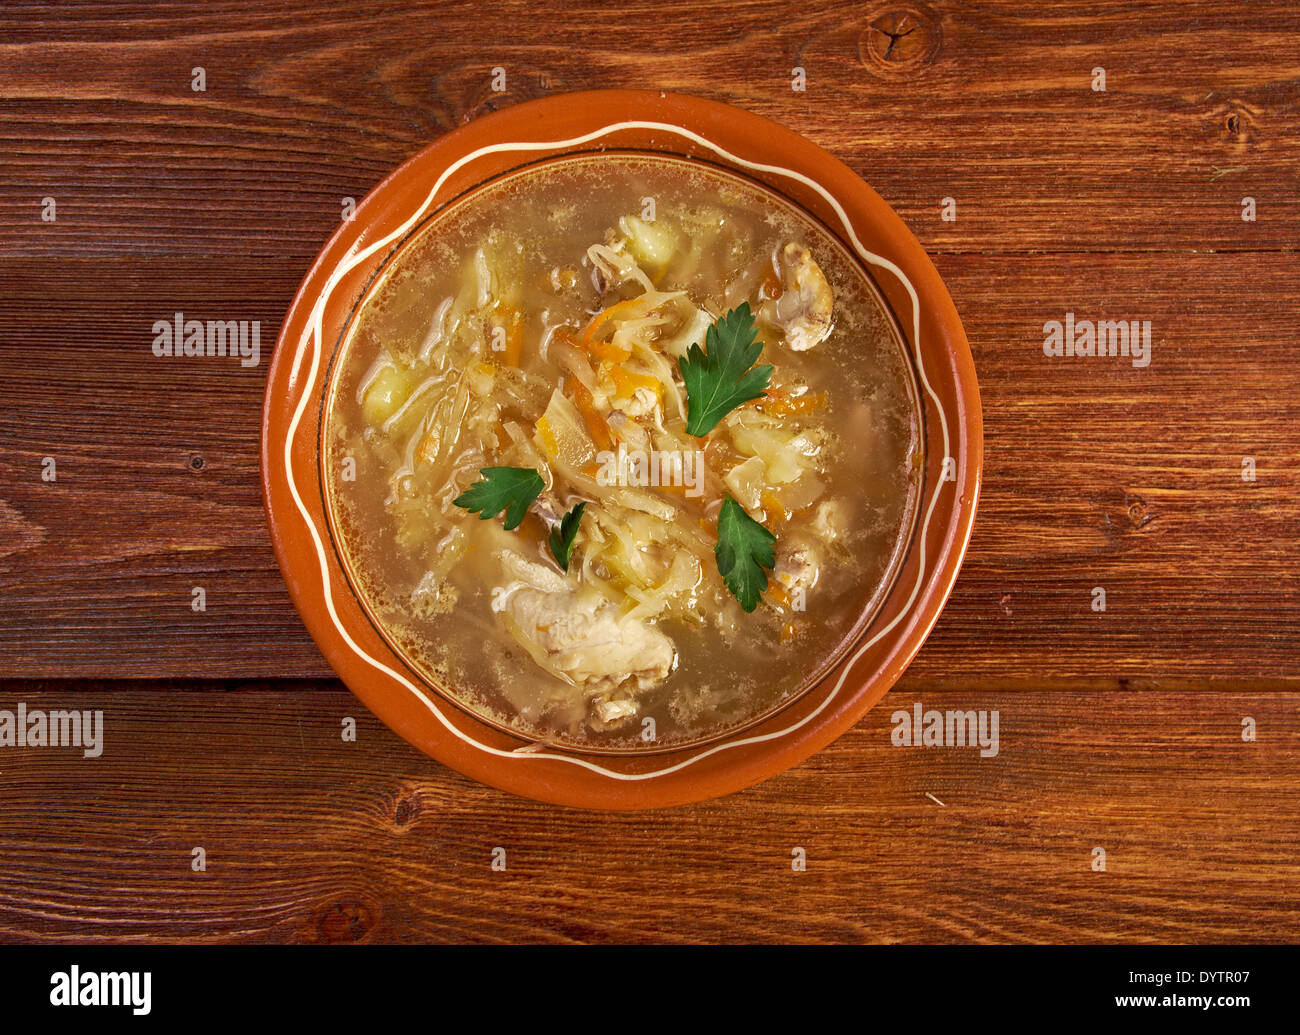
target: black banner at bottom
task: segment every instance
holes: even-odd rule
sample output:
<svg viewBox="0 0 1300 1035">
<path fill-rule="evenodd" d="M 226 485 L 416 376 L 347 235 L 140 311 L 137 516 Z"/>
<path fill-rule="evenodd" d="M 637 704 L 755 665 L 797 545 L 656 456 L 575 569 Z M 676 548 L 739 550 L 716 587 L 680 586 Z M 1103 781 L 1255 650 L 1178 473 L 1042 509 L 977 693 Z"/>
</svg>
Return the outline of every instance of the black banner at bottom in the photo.
<svg viewBox="0 0 1300 1035">
<path fill-rule="evenodd" d="M 457 1019 L 486 1024 L 560 1018 L 575 1011 L 589 1022 L 614 1023 L 630 1018 L 649 1023 L 764 1021 L 769 1025 L 788 1015 L 839 1026 L 847 1011 L 864 1023 L 901 1015 L 927 1021 L 1135 1017 L 1183 1023 L 1200 1016 L 1217 1023 L 1290 1016 L 1297 996 L 1293 974 L 1300 959 L 1297 946 L 1189 947 L 804 947 L 64 946 L 0 946 L 0 987 L 7 1018 L 92 1023 L 109 1018 L 141 1025 L 255 1018 L 312 1021 L 376 1020 L 426 1011 L 430 1023 L 449 1018 L 443 1011 L 454 1004 Z"/>
</svg>

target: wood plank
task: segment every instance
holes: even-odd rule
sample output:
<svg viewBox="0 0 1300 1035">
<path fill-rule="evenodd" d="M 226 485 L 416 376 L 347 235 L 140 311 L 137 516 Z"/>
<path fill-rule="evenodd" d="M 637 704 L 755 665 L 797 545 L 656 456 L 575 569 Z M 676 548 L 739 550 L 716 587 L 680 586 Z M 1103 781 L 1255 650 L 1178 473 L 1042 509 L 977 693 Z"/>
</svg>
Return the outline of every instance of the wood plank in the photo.
<svg viewBox="0 0 1300 1035">
<path fill-rule="evenodd" d="M 0 225 L 9 255 L 235 255 L 268 259 L 300 272 L 338 221 L 342 197 L 360 197 L 401 161 L 446 130 L 496 107 L 555 92 L 604 87 L 664 88 L 729 101 L 785 122 L 845 159 L 897 207 L 931 249 L 942 251 L 1244 250 L 1300 246 L 1300 11 L 1289 1 L 1099 7 L 1069 3 L 808 4 L 797 7 L 765 0 L 717 5 L 673 5 L 631 0 L 614 8 L 587 0 L 539 11 L 525 0 L 363 7 L 296 0 L 288 3 L 218 2 L 160 12 L 149 5 L 8 3 L 0 14 L 4 40 L 0 116 Z M 891 48 L 887 30 L 908 10 L 919 26 Z M 58 223 L 42 223 L 39 203 L 48 195 L 59 202 Z M 958 221 L 943 223 L 938 206 L 946 195 L 958 199 Z M 489 89 L 493 66 L 508 70 L 505 94 Z M 1259 218 L 1243 223 L 1241 201 L 1255 197 Z M 795 65 L 806 70 L 807 91 L 790 89 Z M 1106 91 L 1091 88 L 1095 67 L 1107 69 Z M 190 86 L 195 66 L 206 69 L 206 91 Z"/>
<path fill-rule="evenodd" d="M 917 678 L 1106 680 L 1296 677 L 1300 648 L 1300 299 L 1291 254 L 1060 254 L 1040 256 L 941 255 L 938 262 L 966 322 L 980 375 L 986 427 L 986 470 L 975 535 L 955 594 L 911 671 Z M 300 273 L 231 259 L 0 259 L 0 372 L 8 393 L 0 421 L 0 676 L 313 677 L 329 673 L 292 609 L 269 548 L 259 498 L 257 440 L 264 366 L 245 370 L 232 360 L 162 360 L 151 355 L 151 323 L 179 309 L 200 318 L 260 319 L 266 355 Z M 1127 361 L 1044 357 L 1042 324 L 1069 311 L 1094 319 L 1150 319 L 1153 327 L 1153 363 L 1137 370 Z M 207 590 L 207 613 L 189 609 L 195 585 Z M 40 480 L 45 456 L 58 460 L 58 482 Z M 1247 455 L 1256 461 L 1257 481 L 1242 482 L 1240 464 Z M 1092 589 L 1107 590 L 1107 613 L 1092 613 Z"/>
<path fill-rule="evenodd" d="M 724 941 L 1267 942 L 1300 938 L 1300 818 L 1298 693 L 896 692 L 836 744 L 793 771 L 727 799 L 659 813 L 603 814 L 535 805 L 465 780 L 404 746 L 337 686 L 299 694 L 254 685 L 197 697 L 149 690 L 5 689 L 0 708 L 102 708 L 105 731 L 103 756 L 84 760 L 75 749 L 7 748 L 0 755 L 0 784 L 5 802 L 0 852 L 0 939 L 7 941 L 541 941 L 574 942 Z M 928 708 L 998 710 L 1000 752 L 891 746 L 891 712 L 919 700 Z M 351 714 L 360 721 L 357 743 L 340 741 L 340 719 Z M 507 872 L 491 872 L 490 853 L 497 845 L 507 849 Z M 206 848 L 207 872 L 190 870 L 193 847 Z M 807 850 L 807 872 L 790 869 L 795 846 Z M 1241 741 L 1245 716 L 1257 722 L 1258 742 Z M 1106 849 L 1106 872 L 1091 869 L 1096 846 Z"/>
</svg>

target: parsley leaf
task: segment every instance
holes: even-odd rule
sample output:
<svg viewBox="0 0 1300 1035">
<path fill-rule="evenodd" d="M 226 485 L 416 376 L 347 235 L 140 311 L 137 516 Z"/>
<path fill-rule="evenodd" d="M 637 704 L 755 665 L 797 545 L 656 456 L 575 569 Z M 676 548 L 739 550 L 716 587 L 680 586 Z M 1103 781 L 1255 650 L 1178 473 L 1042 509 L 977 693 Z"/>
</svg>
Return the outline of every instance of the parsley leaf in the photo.
<svg viewBox="0 0 1300 1035">
<path fill-rule="evenodd" d="M 750 305 L 746 302 L 722 317 L 708 328 L 705 339 L 706 353 L 697 345 L 692 345 L 685 356 L 679 357 L 679 365 L 687 389 L 688 401 L 687 433 L 699 437 L 708 434 L 726 414 L 746 402 L 761 397 L 768 386 L 773 367 L 769 365 L 753 367 L 762 350 L 762 343 L 757 340 Z"/>
<path fill-rule="evenodd" d="M 505 527 L 508 531 L 515 528 L 523 521 L 528 509 L 544 488 L 544 480 L 537 470 L 530 468 L 502 467 L 488 467 L 480 470 L 481 479 L 454 500 L 452 504 L 467 510 L 480 513 L 480 519 L 486 520 L 506 510 Z"/>
<path fill-rule="evenodd" d="M 730 495 L 724 495 L 718 522 L 718 540 L 715 550 L 716 565 L 727 586 L 747 613 L 755 609 L 761 594 L 768 585 L 765 569 L 774 568 L 774 545 L 777 538 L 761 524 L 750 517 Z"/>
<path fill-rule="evenodd" d="M 562 518 L 559 526 L 551 531 L 547 541 L 553 556 L 562 569 L 567 572 L 572 550 L 583 512 L 587 504 L 585 500 L 578 504 Z"/>
</svg>

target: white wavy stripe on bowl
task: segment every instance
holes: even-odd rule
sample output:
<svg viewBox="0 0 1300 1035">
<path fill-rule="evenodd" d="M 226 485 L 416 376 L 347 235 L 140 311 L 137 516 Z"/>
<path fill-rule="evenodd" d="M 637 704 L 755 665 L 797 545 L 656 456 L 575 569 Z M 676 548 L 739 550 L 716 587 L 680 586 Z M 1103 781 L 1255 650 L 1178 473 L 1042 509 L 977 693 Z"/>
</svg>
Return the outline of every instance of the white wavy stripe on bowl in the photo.
<svg viewBox="0 0 1300 1035">
<path fill-rule="evenodd" d="M 858 659 L 910 613 L 925 578 L 925 553 L 929 525 L 944 481 L 938 480 L 924 515 L 920 536 L 921 555 L 917 578 L 907 602 L 896 616 L 855 651 L 844 665 L 834 687 L 814 710 L 782 730 L 716 743 L 672 765 L 647 772 L 623 773 L 587 759 L 564 754 L 523 748 L 506 750 L 482 743 L 451 722 L 423 689 L 358 646 L 340 621 L 334 604 L 327 552 L 322 537 L 304 505 L 293 476 L 291 449 L 300 421 L 315 391 L 323 348 L 322 320 L 325 303 L 343 277 L 375 252 L 404 237 L 424 216 L 451 175 L 472 161 L 492 153 L 518 151 L 545 151 L 582 145 L 617 131 L 629 129 L 663 131 L 683 137 L 744 168 L 788 177 L 816 191 L 833 208 L 859 256 L 870 265 L 889 271 L 903 284 L 912 302 L 914 354 L 920 378 L 940 417 L 945 458 L 950 454 L 948 424 L 942 403 L 928 380 L 919 346 L 920 328 L 919 298 L 913 284 L 894 263 L 865 249 L 840 203 L 819 183 L 800 173 L 783 167 L 748 161 L 685 128 L 670 123 L 624 120 L 566 140 L 493 144 L 458 158 L 441 174 L 424 202 L 401 227 L 357 253 L 350 254 L 331 274 L 312 313 L 311 336 L 301 339 L 291 368 L 291 382 L 296 379 L 305 352 L 310 345 L 311 367 L 285 441 L 284 461 L 289 490 L 315 544 L 329 616 L 342 638 L 356 655 L 409 690 L 451 734 L 475 748 L 500 758 L 524 761 L 546 759 L 578 766 L 614 780 L 639 781 L 666 776 L 720 752 L 783 738 L 813 721 L 838 694 Z"/>
</svg>

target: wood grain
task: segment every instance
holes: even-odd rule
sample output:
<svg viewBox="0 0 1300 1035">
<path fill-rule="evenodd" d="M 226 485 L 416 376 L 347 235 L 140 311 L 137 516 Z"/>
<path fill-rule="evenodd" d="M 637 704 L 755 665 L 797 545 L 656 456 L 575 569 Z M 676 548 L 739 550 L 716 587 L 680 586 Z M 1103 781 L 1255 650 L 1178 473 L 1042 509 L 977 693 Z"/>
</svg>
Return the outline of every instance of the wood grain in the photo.
<svg viewBox="0 0 1300 1035">
<path fill-rule="evenodd" d="M 1297 941 L 1300 744 L 1300 11 L 1293 3 L 718 3 L 224 2 L 204 3 L 5 3 L 0 18 L 0 706 L 103 708 L 108 738 L 102 759 L 51 749 L 0 749 L 0 939 L 10 941 Z M 733 102 L 793 127 L 846 161 L 894 205 L 933 256 L 967 324 L 983 393 L 987 456 L 979 518 L 961 578 L 939 624 L 894 694 L 834 746 L 784 776 L 724 800 L 657 814 L 599 815 L 532 805 L 462 779 L 401 744 L 334 681 L 291 607 L 268 544 L 259 497 L 256 443 L 267 355 L 292 294 L 342 210 L 423 145 L 472 117 L 537 95 L 599 87 L 665 88 Z M 261 321 L 262 364 L 162 361 L 150 355 L 151 324 L 181 310 L 194 317 Z M 890 711 L 919 699 L 929 706 L 999 709 L 1001 754 L 890 747 Z M 1151 320 L 1152 366 L 1043 356 L 1043 323 L 1072 311 L 1082 318 Z M 340 741 L 342 716 L 359 719 L 359 742 Z M 807 848 L 808 872 L 790 871 L 792 847 Z M 487 866 L 495 845 L 508 849 L 507 873 Z M 208 872 L 190 871 L 194 846 L 208 850 Z M 492 67 L 507 69 L 507 92 L 490 91 Z M 189 609 L 193 586 L 206 588 L 207 612 Z M 1258 722 L 1258 742 L 1240 740 L 1244 716 Z M 1107 589 L 1106 613 L 1089 609 L 1095 586 Z M 1090 869 L 1094 846 L 1107 849 L 1107 872 Z M 41 481 L 43 458 L 57 460 L 57 482 Z"/>
<path fill-rule="evenodd" d="M 1015 251 L 1297 248 L 1300 28 L 1289 0 L 1244 5 L 1214 0 L 1194 4 L 838 3 L 550 4 L 459 1 L 409 4 L 266 3 L 132 4 L 5 4 L 0 118 L 6 188 L 0 214 L 9 250 L 28 255 L 239 255 L 268 258 L 300 272 L 338 220 L 342 196 L 361 196 L 392 168 L 437 135 L 484 111 L 541 94 L 595 87 L 658 87 L 730 101 L 785 122 L 850 162 L 938 251 Z M 884 60 L 895 15 L 910 11 L 920 27 Z M 54 227 L 39 223 L 39 198 L 53 193 L 68 213 Z M 1255 196 L 1262 214 L 1253 225 L 1240 220 L 1240 198 Z M 947 195 L 959 201 L 959 221 L 942 223 L 938 204 Z M 507 69 L 507 92 L 491 93 L 491 68 Z M 807 72 L 807 91 L 790 90 L 795 66 Z M 1095 67 L 1107 69 L 1106 92 L 1091 89 Z M 191 71 L 205 68 L 206 91 L 191 90 Z"/>
<path fill-rule="evenodd" d="M 1006 692 L 893 694 L 860 725 L 810 762 L 751 790 L 714 802 L 659 813 L 601 814 L 536 805 L 478 785 L 426 760 L 369 717 L 337 685 L 288 694 L 276 684 L 197 694 L 97 689 L 22 692 L 29 708 L 82 707 L 104 710 L 103 756 L 84 761 L 74 749 L 3 749 L 4 835 L 0 842 L 0 940 L 691 942 L 696 941 L 1288 941 L 1300 938 L 1300 791 L 1293 777 L 1300 755 L 1296 693 L 1106 693 Z M 891 712 L 920 700 L 925 707 L 999 710 L 1000 753 L 891 746 Z M 358 741 L 342 742 L 340 721 L 358 716 Z M 1258 742 L 1241 741 L 1242 717 L 1257 721 Z M 207 872 L 190 870 L 195 846 L 206 849 Z M 506 848 L 506 872 L 490 870 L 491 851 Z M 790 868 L 795 846 L 807 851 L 806 873 Z M 1091 869 L 1096 846 L 1106 849 L 1106 872 Z"/>
</svg>

